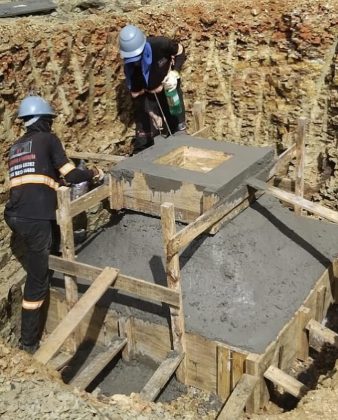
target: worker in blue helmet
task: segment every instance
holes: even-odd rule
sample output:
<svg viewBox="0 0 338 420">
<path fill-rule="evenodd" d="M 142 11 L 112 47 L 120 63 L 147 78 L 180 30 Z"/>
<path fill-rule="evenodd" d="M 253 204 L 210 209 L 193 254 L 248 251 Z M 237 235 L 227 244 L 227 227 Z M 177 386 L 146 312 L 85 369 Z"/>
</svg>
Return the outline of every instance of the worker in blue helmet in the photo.
<svg viewBox="0 0 338 420">
<path fill-rule="evenodd" d="M 169 134 L 180 132 L 185 132 L 186 127 L 185 118 L 185 112 L 180 77 L 180 72 L 186 57 L 183 45 L 165 36 L 152 36 L 146 37 L 142 30 L 133 25 L 127 25 L 120 31 L 119 38 L 120 54 L 124 62 L 124 70 L 128 87 L 133 101 L 136 130 L 136 146 L 145 147 L 152 145 L 154 136 L 161 130 Z M 165 91 L 172 91 L 176 89 L 180 104 L 180 112 L 174 116 L 170 111 Z"/>
<path fill-rule="evenodd" d="M 63 179 L 70 184 L 93 180 L 99 180 L 103 178 L 103 173 L 101 169 L 82 170 L 75 168 L 74 164 L 68 160 L 60 140 L 52 131 L 53 120 L 56 115 L 49 103 L 43 98 L 39 96 L 28 96 L 21 102 L 18 113 L 18 117 L 23 120 L 27 132 L 11 146 L 8 155 L 9 177 L 9 199 L 5 207 L 4 217 L 6 222 L 14 234 L 25 247 L 25 267 L 27 274 L 23 294 L 22 307 L 20 348 L 30 353 L 34 353 L 39 346 L 40 333 L 41 311 L 49 289 L 49 280 L 48 259 L 51 248 L 53 224 L 56 218 L 56 210 L 57 202 L 56 191 Z"/>
</svg>

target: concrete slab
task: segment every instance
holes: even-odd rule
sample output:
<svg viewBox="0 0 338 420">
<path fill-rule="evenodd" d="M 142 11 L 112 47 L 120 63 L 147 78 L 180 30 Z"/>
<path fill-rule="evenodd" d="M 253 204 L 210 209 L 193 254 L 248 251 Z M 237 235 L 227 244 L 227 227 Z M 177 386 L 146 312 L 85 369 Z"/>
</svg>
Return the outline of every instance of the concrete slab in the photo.
<svg viewBox="0 0 338 420">
<path fill-rule="evenodd" d="M 301 305 L 310 291 L 338 250 L 338 227 L 333 224 L 296 216 L 272 197 L 264 196 L 225 225 L 215 237 L 203 235 L 192 243 L 180 256 L 186 329 L 213 340 L 217 340 L 255 352 L 262 352 L 269 342 L 273 341 L 283 326 Z M 102 267 L 109 265 L 120 269 L 122 273 L 166 285 L 161 227 L 160 219 L 135 213 L 127 213 L 115 217 L 109 227 L 86 244 L 79 254 L 78 260 Z M 125 314 L 134 314 L 138 317 L 156 322 L 165 322 L 168 315 L 167 307 L 144 302 L 115 292 L 109 292 L 102 302 Z"/>
<path fill-rule="evenodd" d="M 234 143 L 222 142 L 184 135 L 177 135 L 166 139 L 156 138 L 155 145 L 132 157 L 122 161 L 112 168 L 112 174 L 116 177 L 132 182 L 135 172 L 141 172 L 144 176 L 149 189 L 159 192 L 165 192 L 179 189 L 183 183 L 195 185 L 198 190 L 225 196 L 237 187 L 250 176 L 254 176 L 264 168 L 272 164 L 274 156 L 273 148 L 267 147 L 256 147 L 239 145 Z M 207 172 L 197 170 L 187 169 L 182 166 L 177 166 L 157 162 L 165 156 L 183 147 L 204 151 L 209 154 L 220 152 L 231 157 L 218 163 L 215 168 Z"/>
</svg>

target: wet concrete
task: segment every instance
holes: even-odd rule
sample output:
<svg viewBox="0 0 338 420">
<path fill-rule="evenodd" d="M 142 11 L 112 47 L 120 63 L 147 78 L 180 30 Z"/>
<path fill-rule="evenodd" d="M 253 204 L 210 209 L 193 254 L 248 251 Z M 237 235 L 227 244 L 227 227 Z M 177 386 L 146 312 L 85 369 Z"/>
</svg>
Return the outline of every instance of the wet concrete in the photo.
<svg viewBox="0 0 338 420">
<path fill-rule="evenodd" d="M 149 189 L 159 192 L 166 192 L 179 189 L 183 183 L 194 184 L 198 190 L 216 193 L 223 196 L 231 192 L 250 176 L 254 176 L 264 168 L 268 169 L 273 162 L 274 154 L 272 147 L 259 147 L 245 146 L 232 143 L 204 139 L 182 134 L 165 139 L 159 137 L 155 140 L 155 145 L 134 156 L 120 162 L 112 168 L 112 173 L 115 177 L 124 179 L 131 182 L 135 172 L 141 172 L 145 177 Z M 162 164 L 155 162 L 160 158 L 177 149 L 181 148 L 182 146 L 203 149 L 209 152 L 211 151 L 222 152 L 233 157 L 218 165 L 210 172 L 205 173 L 187 169 L 181 167 Z"/>
<path fill-rule="evenodd" d="M 186 329 L 205 337 L 261 353 L 300 306 L 333 257 L 338 251 L 338 227 L 333 224 L 297 216 L 273 198 L 264 195 L 254 204 L 224 226 L 215 237 L 203 235 L 193 242 L 180 256 Z M 122 273 L 166 285 L 160 219 L 135 213 L 123 213 L 113 218 L 112 223 L 93 239 L 87 242 L 79 254 L 78 260 L 102 267 L 110 265 L 119 268 Z M 166 322 L 168 307 L 149 303 L 114 292 L 109 292 L 102 301 L 125 314 L 132 313 L 139 317 L 157 322 Z"/>
</svg>

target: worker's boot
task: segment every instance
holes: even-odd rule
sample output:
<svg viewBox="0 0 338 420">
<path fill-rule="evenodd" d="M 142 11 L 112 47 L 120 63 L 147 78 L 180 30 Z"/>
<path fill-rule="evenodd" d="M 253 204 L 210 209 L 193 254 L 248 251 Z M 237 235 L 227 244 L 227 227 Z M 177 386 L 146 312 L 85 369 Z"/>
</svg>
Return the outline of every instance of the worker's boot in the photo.
<svg viewBox="0 0 338 420">
<path fill-rule="evenodd" d="M 21 325 L 21 336 L 19 346 L 19 348 L 31 354 L 33 354 L 39 347 L 40 320 L 40 316 L 41 310 L 40 308 L 32 310 L 27 310 L 29 309 L 22 308 Z"/>
</svg>

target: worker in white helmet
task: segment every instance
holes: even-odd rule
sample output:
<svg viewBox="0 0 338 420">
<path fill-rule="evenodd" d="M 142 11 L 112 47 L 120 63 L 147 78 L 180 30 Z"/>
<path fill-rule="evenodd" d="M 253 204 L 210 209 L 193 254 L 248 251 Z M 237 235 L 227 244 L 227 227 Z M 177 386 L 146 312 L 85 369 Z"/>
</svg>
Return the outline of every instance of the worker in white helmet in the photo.
<svg viewBox="0 0 338 420">
<path fill-rule="evenodd" d="M 153 137 L 161 130 L 168 134 L 185 131 L 186 127 L 185 118 L 185 112 L 180 80 L 180 72 L 186 57 L 184 49 L 180 43 L 163 36 L 152 36 L 148 37 L 137 27 L 133 25 L 127 25 L 119 33 L 119 45 L 121 57 L 124 61 L 124 70 L 128 88 L 133 99 L 136 128 L 136 147 L 146 147 L 153 144 Z M 179 105 L 174 113 L 170 107 L 165 92 L 175 92 Z"/>
</svg>

